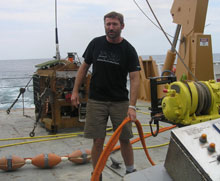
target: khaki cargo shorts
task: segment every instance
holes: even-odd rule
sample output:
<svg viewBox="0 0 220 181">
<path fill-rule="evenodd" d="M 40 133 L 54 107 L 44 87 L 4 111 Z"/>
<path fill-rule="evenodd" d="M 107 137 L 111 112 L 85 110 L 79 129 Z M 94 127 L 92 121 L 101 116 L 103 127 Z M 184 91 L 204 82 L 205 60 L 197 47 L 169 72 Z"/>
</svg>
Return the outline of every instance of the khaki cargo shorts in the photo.
<svg viewBox="0 0 220 181">
<path fill-rule="evenodd" d="M 87 138 L 105 138 L 108 119 L 110 118 L 111 122 L 112 122 L 113 130 L 115 131 L 122 122 L 127 116 L 127 114 L 129 103 L 128 101 L 114 102 L 97 101 L 95 100 L 89 99 L 87 103 L 86 124 L 85 122 L 84 133 L 84 137 Z M 129 139 L 133 137 L 132 128 L 132 123 L 130 122 L 123 127 L 120 137 L 120 139 Z"/>
</svg>

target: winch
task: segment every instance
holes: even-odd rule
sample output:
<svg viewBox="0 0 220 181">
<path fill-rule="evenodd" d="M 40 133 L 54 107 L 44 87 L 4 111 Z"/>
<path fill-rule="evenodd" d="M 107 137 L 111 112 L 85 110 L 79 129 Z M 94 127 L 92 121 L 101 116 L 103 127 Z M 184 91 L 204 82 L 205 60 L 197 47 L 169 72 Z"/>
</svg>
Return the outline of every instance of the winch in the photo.
<svg viewBox="0 0 220 181">
<path fill-rule="evenodd" d="M 178 81 L 165 86 L 168 87 L 163 91 L 167 93 L 166 94 L 162 101 L 162 111 L 166 119 L 174 123 L 174 124 L 187 125 L 194 124 L 218 118 L 220 117 L 219 113 L 220 99 L 220 83 L 213 80 L 209 81 L 196 81 L 198 82 L 190 81 L 186 81 L 184 82 Z"/>
</svg>

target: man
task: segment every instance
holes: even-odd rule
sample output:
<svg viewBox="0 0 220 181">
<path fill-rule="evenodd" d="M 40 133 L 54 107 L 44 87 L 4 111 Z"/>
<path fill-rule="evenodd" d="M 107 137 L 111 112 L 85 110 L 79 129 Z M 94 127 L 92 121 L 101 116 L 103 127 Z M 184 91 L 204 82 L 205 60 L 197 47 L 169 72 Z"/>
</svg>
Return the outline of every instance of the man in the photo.
<svg viewBox="0 0 220 181">
<path fill-rule="evenodd" d="M 93 168 L 94 169 L 102 151 L 106 134 L 106 130 L 108 118 L 110 117 L 114 130 L 118 129 L 117 128 L 126 117 L 129 116 L 132 122 L 136 120 L 136 107 L 135 109 L 139 84 L 139 72 L 140 68 L 138 58 L 136 51 L 130 43 L 121 36 L 121 32 L 124 27 L 123 15 L 116 12 L 110 12 L 104 16 L 104 24 L 106 36 L 94 38 L 89 44 L 83 55 L 85 61 L 80 67 L 78 71 L 71 99 L 74 106 L 76 107 L 80 104 L 79 99 L 78 91 L 83 80 L 91 64 L 93 64 L 92 71 L 92 75 L 90 84 L 89 99 L 87 105 L 87 113 L 84 134 L 85 138 L 93 138 L 93 144 L 91 153 Z M 121 153 L 125 163 L 126 169 L 126 173 L 130 173 L 134 171 L 134 160 L 133 151 L 129 139 L 133 137 L 131 122 L 124 127 L 120 136 Z M 128 98 L 128 91 L 126 87 L 128 74 L 129 72 L 130 84 L 130 101 Z"/>
</svg>

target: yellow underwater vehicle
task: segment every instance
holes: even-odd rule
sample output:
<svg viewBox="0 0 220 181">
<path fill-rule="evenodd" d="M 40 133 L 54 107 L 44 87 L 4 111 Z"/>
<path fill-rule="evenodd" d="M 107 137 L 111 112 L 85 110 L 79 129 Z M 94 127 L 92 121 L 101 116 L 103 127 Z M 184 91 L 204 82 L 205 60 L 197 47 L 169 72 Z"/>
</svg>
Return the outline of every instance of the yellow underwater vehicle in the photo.
<svg viewBox="0 0 220 181">
<path fill-rule="evenodd" d="M 88 97 L 89 86 L 90 80 L 90 73 L 86 76 L 80 89 L 80 95 L 81 103 L 78 109 L 71 105 L 71 99 L 72 91 L 74 84 L 75 78 L 80 65 L 80 61 L 75 59 L 74 53 L 69 53 L 67 59 L 59 60 L 54 60 L 43 63 L 35 66 L 38 68 L 33 77 L 34 95 L 34 99 L 36 119 L 36 123 L 39 121 L 46 129 L 55 134 L 59 129 L 76 127 L 81 128 L 84 126 L 84 122 L 86 114 L 86 105 Z M 33 137 L 34 130 L 30 133 Z"/>
</svg>

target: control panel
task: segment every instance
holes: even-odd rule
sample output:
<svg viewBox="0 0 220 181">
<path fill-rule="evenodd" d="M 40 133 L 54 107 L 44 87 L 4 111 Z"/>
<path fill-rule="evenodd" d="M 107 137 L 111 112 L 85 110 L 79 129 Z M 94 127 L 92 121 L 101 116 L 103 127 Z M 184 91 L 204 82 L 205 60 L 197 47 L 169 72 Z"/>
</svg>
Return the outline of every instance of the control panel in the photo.
<svg viewBox="0 0 220 181">
<path fill-rule="evenodd" d="M 172 136 L 177 140 L 178 144 L 180 144 L 183 149 L 185 154 L 189 156 L 195 164 L 195 165 L 199 165 L 198 166 L 199 171 L 208 177 L 212 180 L 220 180 L 220 125 L 220 119 L 216 119 L 216 120 L 209 121 L 202 123 L 200 123 L 195 125 L 187 126 L 182 128 L 176 129 L 172 131 Z"/>
</svg>

